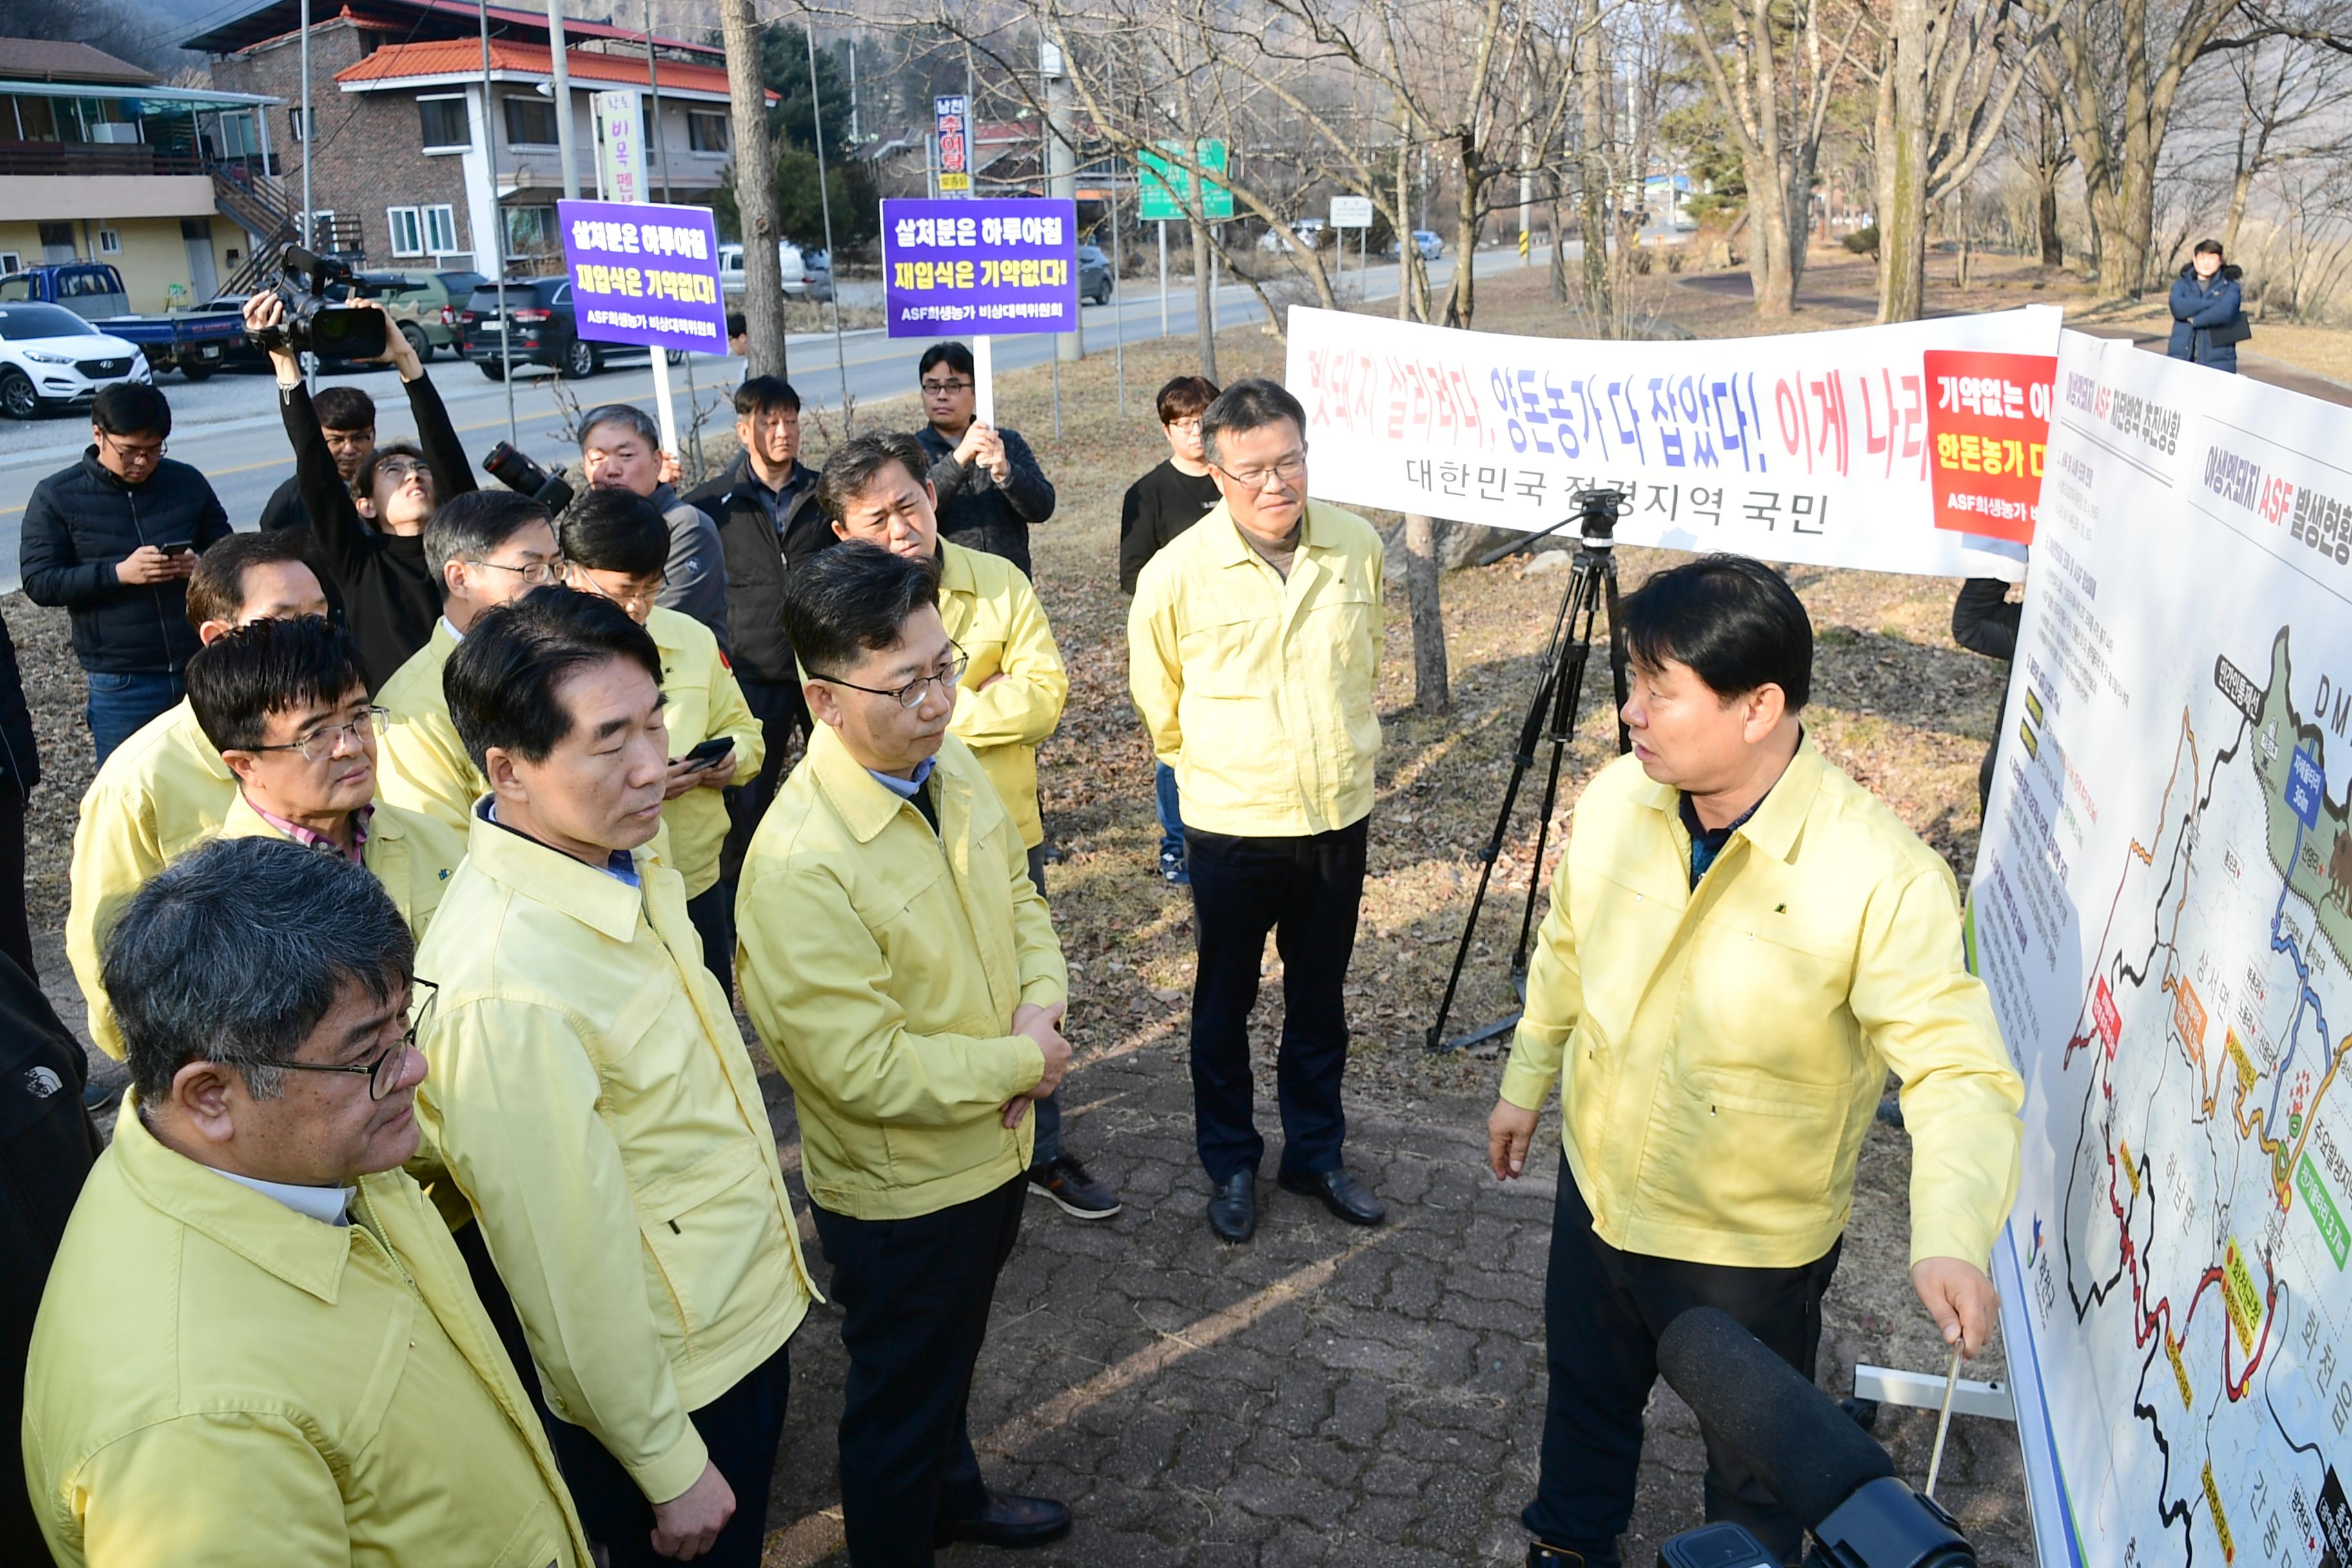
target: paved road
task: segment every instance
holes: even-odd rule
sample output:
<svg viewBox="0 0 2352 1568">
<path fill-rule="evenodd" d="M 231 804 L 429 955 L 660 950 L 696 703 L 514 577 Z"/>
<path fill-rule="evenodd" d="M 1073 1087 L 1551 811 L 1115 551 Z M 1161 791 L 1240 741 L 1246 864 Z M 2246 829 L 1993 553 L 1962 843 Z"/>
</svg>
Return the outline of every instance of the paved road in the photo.
<svg viewBox="0 0 2352 1568">
<path fill-rule="evenodd" d="M 236 527 L 252 528 L 268 496 L 293 469 L 278 413 L 274 380 L 267 374 L 223 374 L 197 386 L 168 374 L 163 384 L 175 412 L 170 455 L 206 472 Z M 859 403 L 911 392 L 920 340 L 891 340 L 877 329 L 843 334 L 839 361 L 830 334 L 798 334 L 787 344 L 793 384 L 813 407 L 839 408 L 844 380 Z M 38 479 L 79 458 L 89 438 L 84 416 L 61 414 L 17 425 L 0 421 L 0 593 L 18 588 L 17 545 L 25 504 Z M 427 365 L 459 433 L 477 454 L 509 434 L 507 387 L 486 378 L 476 366 L 444 356 Z M 1083 310 L 1089 356 L 1160 335 L 1160 309 L 1155 281 L 1131 279 L 1118 300 Z M 534 372 L 515 380 L 513 405 L 517 445 L 551 468 L 568 457 L 552 373 Z M 640 353 L 586 381 L 560 384 L 583 405 L 616 400 L 651 403 L 650 374 Z M 380 403 L 379 435 L 384 441 L 413 437 L 414 425 L 389 368 L 321 380 L 360 385 Z M 701 405 L 710 406 L 742 376 L 743 361 L 696 356 L 692 366 Z M 1054 349 L 1050 336 L 1033 334 L 997 339 L 993 361 L 1007 370 L 1045 363 Z M 1262 319 L 1255 297 L 1238 283 L 1219 290 L 1218 322 L 1227 327 Z M 1181 280 L 1171 287 L 1168 330 L 1179 337 L 1195 331 L 1194 292 Z M 1368 271 L 1364 287 L 1370 298 L 1394 297 L 1398 268 L 1391 263 Z M 1480 277 L 1519 265 L 1516 252 L 1498 249 L 1478 255 Z M 686 365 L 671 370 L 680 423 L 687 421 Z M 1451 278 L 1451 259 L 1432 266 L 1433 281 L 1441 285 Z"/>
</svg>

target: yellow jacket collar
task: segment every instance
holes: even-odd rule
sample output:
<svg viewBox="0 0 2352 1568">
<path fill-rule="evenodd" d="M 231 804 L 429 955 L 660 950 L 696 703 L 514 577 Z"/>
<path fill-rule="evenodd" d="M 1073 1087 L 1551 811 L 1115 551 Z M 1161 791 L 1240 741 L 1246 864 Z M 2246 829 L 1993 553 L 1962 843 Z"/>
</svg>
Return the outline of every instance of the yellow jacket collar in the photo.
<svg viewBox="0 0 2352 1568">
<path fill-rule="evenodd" d="M 1737 831 L 1736 835 L 1774 858 L 1787 863 L 1820 788 L 1825 767 L 1809 731 L 1801 731 L 1800 744 L 1786 769 L 1750 817 Z M 1653 780 L 1633 795 L 1636 801 L 1672 818 L 1679 811 L 1679 789 Z"/>
<path fill-rule="evenodd" d="M 869 843 L 903 810 L 915 810 L 911 803 L 883 786 L 848 752 L 831 725 L 816 722 L 803 765 L 814 769 L 816 782 L 854 837 L 860 845 Z M 953 787 L 946 767 L 935 763 L 928 782 L 933 788 L 933 802 L 943 803 L 947 792 Z"/>
<path fill-rule="evenodd" d="M 980 593 L 968 550 L 941 537 L 937 543 L 940 570 L 939 591 L 942 596 L 951 594 L 971 596 Z"/>
<path fill-rule="evenodd" d="M 1214 556 L 1219 565 L 1234 566 L 1263 559 L 1242 532 L 1226 502 L 1222 500 L 1194 526 L 1210 531 L 1209 537 L 1215 542 Z M 1309 500 L 1304 508 L 1304 519 L 1297 548 L 1300 552 L 1326 550 L 1331 546 L 1328 523 L 1318 523 L 1318 514 L 1324 510 L 1321 504 Z"/>
<path fill-rule="evenodd" d="M 303 1217 L 273 1198 L 228 1179 L 162 1144 L 142 1124 L 133 1095 L 126 1094 L 110 1148 L 127 1186 L 152 1207 L 198 1232 L 270 1274 L 331 1305 L 336 1301 L 350 1247 L 350 1230 Z M 364 1189 L 374 1177 L 365 1177 L 359 1184 Z"/>
<path fill-rule="evenodd" d="M 468 824 L 466 861 L 480 874 L 512 892 L 572 917 L 614 941 L 625 943 L 633 941 L 643 906 L 642 889 L 484 817 L 478 800 Z M 642 878 L 653 858 L 642 847 L 634 854 Z"/>
</svg>

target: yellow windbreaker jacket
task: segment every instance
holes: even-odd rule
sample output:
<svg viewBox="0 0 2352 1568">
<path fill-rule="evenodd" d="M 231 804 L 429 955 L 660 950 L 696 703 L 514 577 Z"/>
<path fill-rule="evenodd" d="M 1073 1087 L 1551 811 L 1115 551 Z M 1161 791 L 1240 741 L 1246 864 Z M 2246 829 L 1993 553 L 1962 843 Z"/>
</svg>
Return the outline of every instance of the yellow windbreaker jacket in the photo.
<svg viewBox="0 0 2352 1568">
<path fill-rule="evenodd" d="M 729 784 L 755 779 L 764 758 L 763 732 L 709 629 L 682 612 L 656 607 L 645 625 L 660 652 L 669 756 L 681 759 L 693 746 L 725 734 L 734 739 Z M 720 851 L 730 826 L 725 798 L 717 788 L 699 786 L 665 804 L 661 816 L 668 833 L 667 856 L 681 874 L 688 900 L 706 891 L 719 880 Z"/>
<path fill-rule="evenodd" d="M 948 634 L 969 657 L 949 729 L 971 748 L 1014 818 L 1025 849 L 1045 840 L 1037 795 L 1036 748 L 1057 729 L 1068 692 L 1067 674 L 1049 625 L 1031 584 L 1019 568 L 1004 558 L 940 540 L 940 608 Z M 1005 679 L 981 689 L 1001 673 Z"/>
<path fill-rule="evenodd" d="M 436 818 L 461 834 L 467 832 L 473 803 L 488 791 L 488 784 L 468 757 L 451 720 L 443 685 L 443 671 L 458 644 L 444 619 L 436 622 L 429 639 L 387 680 L 374 700 L 389 712 L 384 732 L 378 741 L 378 800 Z"/>
<path fill-rule="evenodd" d="M 383 884 L 416 941 L 420 942 L 465 852 L 465 838 L 436 819 L 378 802 L 368 819 L 367 835 L 362 847 L 362 863 Z M 225 838 L 249 837 L 284 838 L 288 837 L 260 815 L 239 793 L 234 799 L 219 836 Z"/>
</svg>

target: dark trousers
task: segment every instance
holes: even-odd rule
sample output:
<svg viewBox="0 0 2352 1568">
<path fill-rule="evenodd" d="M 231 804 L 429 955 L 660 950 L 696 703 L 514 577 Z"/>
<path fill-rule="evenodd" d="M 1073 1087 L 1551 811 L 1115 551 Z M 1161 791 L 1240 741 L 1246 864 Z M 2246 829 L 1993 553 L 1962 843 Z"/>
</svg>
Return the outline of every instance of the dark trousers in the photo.
<svg viewBox="0 0 2352 1568">
<path fill-rule="evenodd" d="M 663 1568 L 675 1561 L 652 1551 L 653 1507 L 624 1467 L 588 1431 L 549 1414 L 522 1327 L 477 1224 L 467 1224 L 454 1236 L 481 1300 L 541 1421 L 589 1540 L 606 1549 L 608 1568 Z M 735 1494 L 736 1510 L 709 1552 L 695 1560 L 722 1568 L 757 1568 L 761 1559 L 772 1477 L 788 1402 L 790 1376 L 787 1344 L 716 1399 L 691 1412 L 692 1421 L 714 1464 Z"/>
<path fill-rule="evenodd" d="M 732 1005 L 733 988 L 733 961 L 736 944 L 734 912 L 735 887 L 724 879 L 687 901 L 687 913 L 701 942 L 704 963 L 721 982 Z"/>
<path fill-rule="evenodd" d="M 0 783 L 0 951 L 30 978 L 38 979 L 30 938 L 25 888 L 26 866 L 25 800 L 11 784 Z"/>
<path fill-rule="evenodd" d="M 724 792 L 730 817 L 730 831 L 721 850 L 721 885 L 735 888 L 750 840 L 781 784 L 790 736 L 795 731 L 808 735 L 812 722 L 800 685 L 761 679 L 738 673 L 738 683 L 750 708 L 761 723 L 765 752 L 761 771 L 750 784 L 729 786 Z"/>
<path fill-rule="evenodd" d="M 184 685 L 179 673 L 112 674 L 89 671 L 86 676 L 88 689 L 85 717 L 91 732 L 97 763 L 101 766 L 112 752 L 152 720 L 175 705 L 184 694 Z"/>
<path fill-rule="evenodd" d="M 831 1294 L 843 1310 L 842 1338 L 850 1360 L 838 1440 L 845 1529 L 855 1568 L 929 1568 L 939 1521 L 971 1517 L 983 1510 L 988 1498 L 967 1428 L 967 1405 L 999 1273 L 1017 1237 L 1026 1190 L 1024 1175 L 980 1197 L 926 1215 L 897 1220 L 860 1220 L 811 1205 L 825 1258 L 832 1268 Z"/>
<path fill-rule="evenodd" d="M 1345 1130 L 1340 1091 L 1348 1044 L 1342 989 L 1354 942 L 1366 866 L 1369 818 L 1343 829 L 1306 837 L 1236 837 L 1184 829 L 1199 950 L 1190 1040 L 1199 1155 L 1213 1183 L 1259 1168 L 1265 1145 L 1255 1126 L 1248 1016 L 1256 1001 L 1265 938 L 1272 930 L 1284 964 L 1285 1016 L 1276 1068 L 1278 1106 L 1285 1138 L 1282 1168 L 1297 1175 L 1317 1175 L 1340 1165 Z"/>
<path fill-rule="evenodd" d="M 1837 1268 L 1842 1241 L 1811 1264 L 1782 1269 L 1711 1265 L 1621 1252 L 1594 1236 L 1591 1215 L 1562 1160 L 1546 1283 L 1548 1398 L 1537 1497 L 1521 1514 L 1525 1528 L 1544 1542 L 1582 1552 L 1592 1568 L 1611 1568 L 1619 1562 L 1616 1542 L 1631 1520 L 1643 1427 L 1643 1414 L 1656 1377 L 1656 1342 L 1675 1318 L 1693 1306 L 1714 1306 L 1733 1318 L 1809 1379 L 1813 1378 L 1822 1325 L 1821 1304 Z M 1706 1518 L 1740 1522 L 1785 1562 L 1794 1562 L 1803 1530 L 1737 1458 L 1709 1438 L 1704 1491 Z"/>
</svg>

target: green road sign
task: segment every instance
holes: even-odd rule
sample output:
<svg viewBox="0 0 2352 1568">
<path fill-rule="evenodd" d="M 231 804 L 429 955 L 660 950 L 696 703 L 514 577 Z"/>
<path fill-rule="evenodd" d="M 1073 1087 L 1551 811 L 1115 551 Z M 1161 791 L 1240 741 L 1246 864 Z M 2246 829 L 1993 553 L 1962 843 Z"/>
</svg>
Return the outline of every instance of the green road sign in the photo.
<svg viewBox="0 0 2352 1568">
<path fill-rule="evenodd" d="M 1181 142 L 1164 141 L 1155 144 L 1163 151 L 1142 150 L 1137 154 L 1141 170 L 1139 216 L 1141 221 L 1181 220 L 1196 215 L 1192 211 L 1193 178 L 1192 170 L 1169 160 L 1168 152 L 1181 157 Z M 1200 216 L 1213 221 L 1232 218 L 1234 208 L 1233 194 L 1225 184 L 1213 177 L 1204 182 L 1200 194 Z M 1192 162 L 1206 171 L 1222 174 L 1227 166 L 1227 144 L 1223 139 L 1202 138 L 1196 141 Z"/>
</svg>

